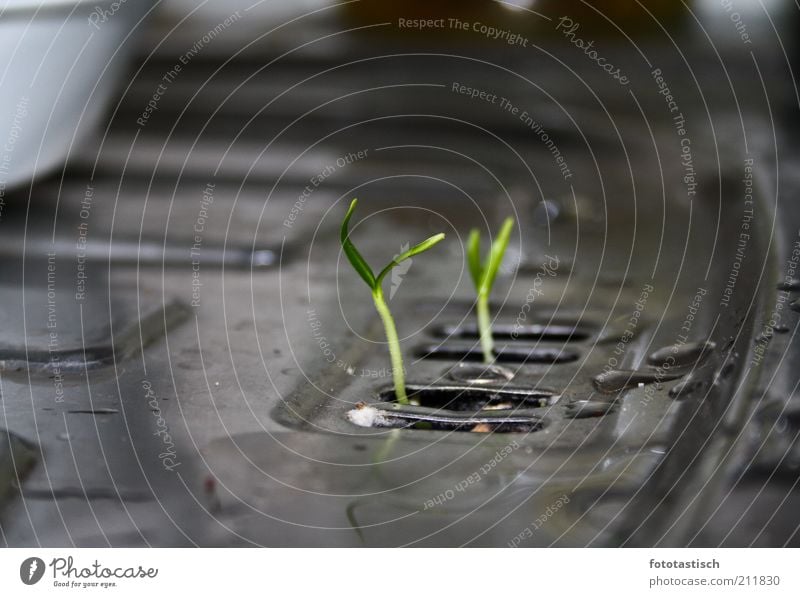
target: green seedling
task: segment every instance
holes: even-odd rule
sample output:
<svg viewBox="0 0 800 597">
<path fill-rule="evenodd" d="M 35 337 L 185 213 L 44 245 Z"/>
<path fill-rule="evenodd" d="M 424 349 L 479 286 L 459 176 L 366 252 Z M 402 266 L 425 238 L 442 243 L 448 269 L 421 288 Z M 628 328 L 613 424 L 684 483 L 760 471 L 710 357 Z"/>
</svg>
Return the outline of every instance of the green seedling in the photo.
<svg viewBox="0 0 800 597">
<path fill-rule="evenodd" d="M 441 233 L 433 236 L 397 256 L 376 276 L 349 238 L 349 223 L 357 204 L 357 199 L 353 199 L 341 227 L 341 243 L 345 254 L 355 270 L 370 288 L 375 306 L 380 316 L 384 326 L 390 353 L 396 399 L 401 404 L 409 404 L 405 388 L 405 376 L 399 339 L 394 320 L 384 298 L 382 287 L 383 280 L 390 271 L 404 261 L 431 248 L 445 238 L 445 234 Z"/>
<path fill-rule="evenodd" d="M 498 271 L 509 243 L 510 237 L 514 222 L 512 218 L 507 218 L 493 243 L 484 262 L 481 261 L 480 248 L 480 233 L 478 229 L 473 229 L 469 235 L 467 250 L 467 261 L 477 294 L 477 314 L 480 339 L 484 362 L 491 363 L 494 359 L 494 347 L 489 310 L 489 297 Z"/>
</svg>

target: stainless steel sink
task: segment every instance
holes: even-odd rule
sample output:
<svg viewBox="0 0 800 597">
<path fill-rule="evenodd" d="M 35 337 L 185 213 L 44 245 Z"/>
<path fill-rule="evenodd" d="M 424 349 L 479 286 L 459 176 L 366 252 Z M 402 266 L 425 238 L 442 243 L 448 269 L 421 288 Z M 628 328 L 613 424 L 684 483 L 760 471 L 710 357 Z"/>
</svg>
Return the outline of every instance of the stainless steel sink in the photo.
<svg viewBox="0 0 800 597">
<path fill-rule="evenodd" d="M 722 66 L 695 35 L 684 40 L 702 77 L 698 85 L 682 76 L 682 54 L 667 42 L 646 48 L 679 99 L 685 130 L 681 133 L 645 63 L 622 47 L 609 50 L 635 81 L 627 91 L 588 67 L 569 47 L 556 45 L 524 56 L 481 46 L 452 54 L 434 46 L 375 45 L 336 30 L 294 53 L 264 46 L 241 53 L 235 21 L 169 83 L 143 125 L 138 122 L 156 87 L 203 29 L 155 30 L 163 45 L 141 51 L 140 67 L 121 91 L 106 132 L 73 153 L 63 176 L 39 182 L 6 208 L 0 221 L 0 374 L 4 427 L 34 466 L 15 474 L 0 517 L 5 545 L 624 546 L 797 545 L 797 322 L 797 289 L 785 290 L 800 226 L 800 210 L 788 200 L 800 183 L 774 169 L 794 157 L 774 151 L 784 140 L 762 96 L 735 97 L 720 81 Z M 367 290 L 340 254 L 338 226 L 353 196 L 361 200 L 352 235 L 371 264 L 389 260 L 406 244 L 443 230 L 449 239 L 434 251 L 415 257 L 391 300 L 417 405 L 392 405 L 388 351 Z M 486 378 L 475 373 L 474 299 L 464 262 L 464 241 L 471 226 L 490 234 L 508 214 L 516 219 L 515 235 L 491 300 L 503 373 Z M 538 129 L 505 108 L 454 94 L 453 82 L 502 91 L 510 104 L 535 117 Z M 722 48 L 736 82 L 759 76 L 752 59 Z M 764 58 L 763 74 L 772 95 L 787 88 L 774 63 Z M 515 338 L 507 331 L 524 322 L 526 333 Z"/>
</svg>

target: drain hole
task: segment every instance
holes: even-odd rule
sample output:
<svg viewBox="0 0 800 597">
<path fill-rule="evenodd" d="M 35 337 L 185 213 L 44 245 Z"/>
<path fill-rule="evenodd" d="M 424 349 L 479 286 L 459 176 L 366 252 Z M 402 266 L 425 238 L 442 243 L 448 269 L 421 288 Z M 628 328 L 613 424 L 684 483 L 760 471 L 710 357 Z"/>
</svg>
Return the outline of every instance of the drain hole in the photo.
<svg viewBox="0 0 800 597">
<path fill-rule="evenodd" d="M 542 347 L 511 346 L 507 345 L 495 348 L 496 361 L 503 363 L 548 364 L 553 364 L 573 362 L 579 358 L 579 354 L 576 350 Z M 478 345 L 464 345 L 442 344 L 440 345 L 427 345 L 419 348 L 416 352 L 417 356 L 421 358 L 443 360 L 452 360 L 474 362 L 483 362 L 483 353 Z"/>
<path fill-rule="evenodd" d="M 519 340 L 570 341 L 581 341 L 589 339 L 592 335 L 586 329 L 570 325 L 551 324 L 547 325 L 537 324 L 526 325 L 494 324 L 491 329 L 495 339 Z M 442 326 L 433 331 L 436 337 L 447 338 L 479 339 L 479 331 L 477 325 L 473 323 L 469 324 Z"/>
<path fill-rule="evenodd" d="M 460 424 L 456 424 L 452 422 L 421 422 L 406 426 L 406 428 L 419 429 L 424 429 L 438 431 L 463 431 L 477 433 L 529 433 L 537 431 L 542 428 L 541 422 L 532 423 L 530 422 L 519 423 L 503 422 L 480 423 L 476 424 L 470 423 Z"/>
<path fill-rule="evenodd" d="M 407 385 L 408 397 L 412 404 L 436 410 L 445 409 L 458 412 L 470 412 L 508 410 L 523 408 L 538 408 L 550 406 L 556 403 L 560 397 L 552 392 L 545 390 L 531 390 L 511 388 L 505 388 L 501 390 L 494 390 L 487 388 L 481 388 L 457 386 L 438 386 L 430 387 L 419 385 Z M 395 402 L 395 394 L 393 388 L 387 388 L 379 393 L 379 399 L 383 402 Z"/>
<path fill-rule="evenodd" d="M 421 407 L 408 406 L 370 405 L 361 403 L 347 413 L 347 418 L 353 423 L 362 427 L 400 428 L 439 431 L 452 431 L 482 433 L 528 433 L 541 430 L 544 426 L 543 420 L 537 417 L 510 415 L 499 412 L 489 412 L 478 415 L 463 415 L 456 413 L 445 414 Z"/>
</svg>

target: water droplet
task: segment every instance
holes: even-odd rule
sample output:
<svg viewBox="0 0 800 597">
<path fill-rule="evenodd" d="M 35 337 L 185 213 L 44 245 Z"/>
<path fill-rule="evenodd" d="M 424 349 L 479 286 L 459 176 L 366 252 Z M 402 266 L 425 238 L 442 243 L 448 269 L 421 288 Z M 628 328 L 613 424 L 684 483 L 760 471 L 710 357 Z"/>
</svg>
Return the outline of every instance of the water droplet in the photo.
<svg viewBox="0 0 800 597">
<path fill-rule="evenodd" d="M 694 365 L 706 357 L 717 346 L 712 342 L 694 342 L 692 343 L 678 344 L 664 347 L 655 351 L 649 356 L 648 361 L 651 365 L 656 366 L 668 365 L 672 367 L 684 367 Z"/>
<path fill-rule="evenodd" d="M 251 261 L 253 267 L 267 267 L 273 265 L 276 261 L 276 255 L 274 251 L 268 250 L 256 250 L 252 252 Z"/>
<path fill-rule="evenodd" d="M 60 440 L 65 441 L 69 441 L 73 438 L 70 434 L 63 432 L 58 434 L 57 438 Z"/>
<path fill-rule="evenodd" d="M 772 327 L 772 328 L 775 333 L 779 333 L 782 334 L 787 333 L 791 330 L 788 326 L 781 324 L 777 325 Z"/>
<path fill-rule="evenodd" d="M 793 278 L 779 283 L 776 288 L 781 291 L 800 291 L 800 280 Z"/>
<path fill-rule="evenodd" d="M 618 288 L 622 287 L 626 288 L 631 286 L 630 279 L 625 277 L 624 273 L 616 273 L 618 272 L 607 273 L 601 272 L 597 279 L 599 284 L 607 287 Z"/>
<path fill-rule="evenodd" d="M 643 384 L 673 380 L 682 376 L 682 372 L 668 371 L 645 371 L 623 370 L 611 370 L 600 374 L 594 377 L 593 384 L 598 391 L 605 393 L 612 393 Z"/>
<path fill-rule="evenodd" d="M 717 384 L 722 380 L 728 378 L 735 368 L 736 364 L 734 360 L 729 359 L 725 363 L 718 371 L 716 374 L 714 383 Z"/>
<path fill-rule="evenodd" d="M 562 210 L 561 206 L 558 202 L 551 200 L 543 200 L 534 208 L 533 217 L 533 224 L 539 227 L 546 227 L 558 218 Z"/>
<path fill-rule="evenodd" d="M 514 372 L 507 368 L 498 365 L 490 364 L 479 364 L 459 363 L 457 366 L 449 370 L 447 374 L 452 380 L 471 384 L 489 384 L 498 382 L 502 383 L 510 381 L 514 378 Z"/>
<path fill-rule="evenodd" d="M 680 400 L 689 396 L 704 385 L 703 381 L 690 377 L 675 385 L 669 392 L 670 397 L 677 400 Z"/>
<path fill-rule="evenodd" d="M 568 418 L 577 419 L 599 417 L 606 415 L 614 409 L 615 402 L 607 402 L 587 400 L 580 400 L 567 405 L 565 416 Z"/>
<path fill-rule="evenodd" d="M 523 257 L 521 251 L 517 248 L 509 247 L 501 263 L 499 271 L 504 275 L 514 275 L 520 268 Z"/>
<path fill-rule="evenodd" d="M 629 341 L 637 335 L 637 329 L 629 330 L 627 325 L 629 316 L 624 315 L 614 319 L 602 328 L 599 334 L 597 341 L 599 343 L 616 342 L 625 336 L 629 336 Z"/>
</svg>

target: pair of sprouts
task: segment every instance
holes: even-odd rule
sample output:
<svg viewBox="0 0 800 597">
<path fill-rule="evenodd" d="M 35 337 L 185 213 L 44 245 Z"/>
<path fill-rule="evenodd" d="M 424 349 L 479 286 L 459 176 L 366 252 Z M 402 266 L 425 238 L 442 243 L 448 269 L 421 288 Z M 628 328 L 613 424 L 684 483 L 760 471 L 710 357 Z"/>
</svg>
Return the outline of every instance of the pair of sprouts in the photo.
<svg viewBox="0 0 800 597">
<path fill-rule="evenodd" d="M 392 269 L 408 259 L 432 248 L 446 237 L 444 233 L 434 235 L 397 256 L 376 276 L 350 239 L 349 223 L 357 204 L 357 200 L 353 199 L 341 226 L 341 243 L 345 254 L 352 266 L 370 289 L 375 307 L 381 318 L 385 331 L 390 354 L 395 393 L 398 404 L 409 404 L 405 386 L 405 375 L 399 338 L 393 316 L 385 300 L 382 285 L 384 279 Z M 489 297 L 498 271 L 508 245 L 514 220 L 507 218 L 493 243 L 486 258 L 482 260 L 480 252 L 480 232 L 474 228 L 470 234 L 467 247 L 467 262 L 477 295 L 476 307 L 481 348 L 483 353 L 484 362 L 489 363 L 494 362 L 494 345 L 491 328 L 491 319 L 489 311 Z"/>
</svg>

